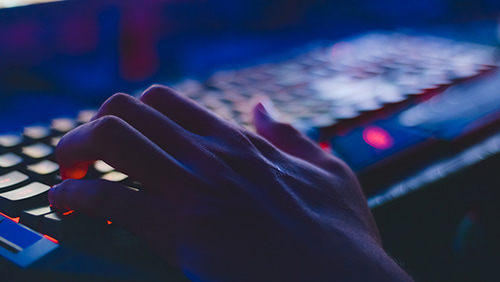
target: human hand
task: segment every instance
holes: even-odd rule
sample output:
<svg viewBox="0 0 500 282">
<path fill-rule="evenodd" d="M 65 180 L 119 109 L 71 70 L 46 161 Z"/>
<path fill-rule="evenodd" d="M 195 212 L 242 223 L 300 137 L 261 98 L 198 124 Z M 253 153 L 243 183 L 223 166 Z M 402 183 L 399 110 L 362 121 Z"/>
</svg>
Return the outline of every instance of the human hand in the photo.
<svg viewBox="0 0 500 282">
<path fill-rule="evenodd" d="M 153 86 L 146 91 L 139 100 L 124 94 L 116 94 L 104 103 L 92 121 L 77 128 L 64 136 L 57 147 L 56 153 L 63 178 L 82 178 L 89 164 L 100 159 L 144 185 L 142 191 L 135 191 L 105 180 L 66 180 L 49 191 L 49 200 L 53 206 L 60 209 L 71 209 L 93 216 L 105 218 L 127 229 L 146 242 L 167 261 L 181 270 L 188 278 L 198 281 L 244 281 L 371 280 L 410 279 L 383 251 L 377 229 L 360 187 L 352 171 L 340 160 L 325 152 L 289 125 L 275 121 L 261 102 L 254 109 L 254 123 L 258 134 L 252 133 L 220 118 L 170 89 L 162 86 Z"/>
</svg>

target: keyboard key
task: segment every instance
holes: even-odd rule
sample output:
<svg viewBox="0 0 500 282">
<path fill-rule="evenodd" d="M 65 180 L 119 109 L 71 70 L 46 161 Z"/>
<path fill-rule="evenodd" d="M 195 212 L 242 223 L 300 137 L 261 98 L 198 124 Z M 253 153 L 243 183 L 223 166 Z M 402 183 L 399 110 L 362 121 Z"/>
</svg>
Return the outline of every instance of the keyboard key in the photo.
<svg viewBox="0 0 500 282">
<path fill-rule="evenodd" d="M 62 137 L 63 136 L 58 136 L 56 137 L 52 137 L 50 140 L 50 144 L 52 147 L 56 147 L 61 139 Z"/>
<path fill-rule="evenodd" d="M 68 118 L 55 118 L 57 119 L 53 119 L 51 123 L 51 129 L 61 133 L 64 133 L 68 132 L 76 127 L 77 125 L 76 121 L 72 119 Z"/>
<path fill-rule="evenodd" d="M 362 112 L 366 112 L 375 111 L 380 109 L 384 106 L 382 104 L 375 100 L 368 100 L 360 102 L 359 102 L 353 105 L 353 106 L 357 111 Z"/>
<path fill-rule="evenodd" d="M 48 199 L 47 197 L 50 186 L 37 182 L 35 182 L 19 188 L 8 192 L 0 193 L 0 211 L 8 215 L 8 216 L 15 217 L 19 216 L 21 211 L 24 210 L 38 207 L 48 205 Z"/>
<path fill-rule="evenodd" d="M 29 126 L 24 128 L 24 130 L 23 135 L 33 140 L 41 140 L 49 136 L 50 134 L 50 130 L 48 127 L 44 126 L 34 125 L 36 126 Z"/>
<path fill-rule="evenodd" d="M 1 256 L 19 267 L 24 268 L 30 265 L 54 250 L 59 246 L 57 244 L 45 238 L 40 234 L 31 230 L 28 228 L 2 216 L 0 216 L 0 254 Z"/>
<path fill-rule="evenodd" d="M 3 155 L 0 155 L 0 168 L 4 170 L 7 169 L 11 169 L 23 163 L 23 159 L 17 155 L 12 153 L 7 153 Z"/>
<path fill-rule="evenodd" d="M 128 176 L 127 175 L 117 171 L 113 171 L 105 174 L 101 177 L 102 179 L 114 182 L 122 182 L 127 180 L 128 178 Z"/>
<path fill-rule="evenodd" d="M 0 191 L 5 191 L 15 187 L 20 184 L 26 181 L 29 177 L 26 175 L 17 171 L 13 171 L 4 175 L 0 176 Z"/>
<path fill-rule="evenodd" d="M 28 210 L 22 211 L 20 217 L 20 223 L 35 230 L 40 232 L 41 230 L 41 225 L 43 218 L 43 216 L 52 212 L 52 210 L 49 206 L 46 206 L 42 207 Z"/>
<path fill-rule="evenodd" d="M 55 163 L 49 160 L 43 160 L 39 162 L 31 165 L 27 165 L 28 170 L 40 175 L 47 175 L 52 174 L 57 172 L 59 168 L 58 164 Z"/>
<path fill-rule="evenodd" d="M 39 162 L 31 165 L 27 166 L 28 171 L 32 177 L 36 180 L 45 184 L 51 185 L 55 185 L 61 181 L 58 177 L 59 165 L 49 160 L 43 160 Z"/>
<path fill-rule="evenodd" d="M 22 136 L 20 135 L 11 134 L 8 134 L 4 135 L 0 135 L 0 146 L 4 147 L 5 148 L 12 148 L 17 146 L 21 144 L 23 140 Z"/>
<path fill-rule="evenodd" d="M 101 173 L 106 173 L 110 172 L 114 170 L 115 169 L 103 161 L 101 160 L 99 160 L 95 162 L 94 165 L 95 170 L 96 170 Z"/>
<path fill-rule="evenodd" d="M 28 146 L 22 148 L 22 153 L 27 156 L 33 159 L 38 159 L 47 157 L 53 153 L 54 149 L 47 145 L 43 143 L 38 143 Z"/>
<path fill-rule="evenodd" d="M 344 120 L 353 119 L 359 116 L 359 114 L 354 108 L 350 107 L 334 107 L 336 108 L 332 108 L 332 113 L 331 111 L 332 117 L 333 117 L 338 120 Z"/>
<path fill-rule="evenodd" d="M 91 119 L 97 112 L 96 110 L 83 110 L 78 113 L 77 121 L 80 123 L 86 123 L 90 121 Z"/>
</svg>

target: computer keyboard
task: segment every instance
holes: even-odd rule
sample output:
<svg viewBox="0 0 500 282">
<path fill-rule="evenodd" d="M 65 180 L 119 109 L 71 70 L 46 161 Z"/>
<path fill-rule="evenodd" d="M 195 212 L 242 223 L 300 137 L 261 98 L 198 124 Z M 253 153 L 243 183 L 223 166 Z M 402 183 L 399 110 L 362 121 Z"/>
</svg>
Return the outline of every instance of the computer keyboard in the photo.
<svg viewBox="0 0 500 282">
<path fill-rule="evenodd" d="M 456 87 L 494 74 L 497 67 L 497 48 L 430 36 L 395 33 L 369 33 L 346 41 L 329 44 L 303 51 L 289 59 L 235 70 L 223 70 L 215 73 L 205 81 L 186 80 L 172 85 L 187 96 L 196 100 L 222 117 L 236 122 L 251 129 L 251 98 L 265 95 L 271 99 L 280 113 L 279 120 L 292 124 L 345 160 L 358 175 L 367 194 L 372 194 L 405 177 L 410 173 L 444 154 L 434 154 L 442 144 L 443 133 L 448 131 L 444 125 L 444 112 L 432 113 L 428 110 L 424 115 L 430 116 L 425 120 L 414 120 L 426 109 L 441 106 L 447 113 L 448 127 L 458 129 L 457 122 L 461 114 L 467 115 L 467 123 L 471 123 L 496 110 L 499 97 L 493 89 L 469 89 L 460 94 Z M 457 99 L 462 101 L 459 106 L 453 106 Z M 494 87 L 496 79 L 488 83 Z M 467 135 L 474 137 L 473 130 Z M 460 114 L 452 114 L 460 109 Z M 438 129 L 437 122 L 442 122 Z"/>
<path fill-rule="evenodd" d="M 428 36 L 385 33 L 371 33 L 347 41 L 313 47 L 294 55 L 292 59 L 269 62 L 241 69 L 218 71 L 204 81 L 188 79 L 171 85 L 182 93 L 227 119 L 253 130 L 251 124 L 252 99 L 260 95 L 269 96 L 280 113 L 279 120 L 291 123 L 342 158 L 357 172 L 364 184 L 373 180 L 374 184 L 366 184 L 365 190 L 368 194 L 388 186 L 394 179 L 386 172 L 395 166 L 405 167 L 403 159 L 411 157 L 420 165 L 443 156 L 433 154 L 443 137 L 439 134 L 457 117 L 452 115 L 438 123 L 437 118 L 425 119 L 418 115 L 429 109 L 473 94 L 457 94 L 447 89 L 452 86 L 496 71 L 496 48 Z M 61 213 L 53 211 L 49 206 L 47 195 L 51 186 L 60 182 L 59 169 L 54 157 L 54 151 L 60 138 L 68 131 L 90 120 L 94 110 L 84 110 L 75 118 L 56 118 L 48 125 L 27 126 L 22 133 L 0 134 L 0 258 L 14 270 L 29 268 L 66 246 L 71 250 L 86 251 L 112 261 L 117 259 L 116 250 L 123 252 L 130 244 L 119 245 L 108 243 L 116 240 L 117 236 L 133 242 L 134 248 L 123 263 L 143 266 L 156 275 L 179 275 L 162 265 L 148 268 L 147 264 L 158 265 L 154 255 L 132 236 L 106 220 L 93 219 L 71 212 Z M 466 132 L 478 132 L 466 127 L 486 116 L 491 117 L 483 125 L 491 125 L 496 116 L 492 117 L 498 107 L 485 107 L 500 102 L 497 96 L 491 96 L 491 88 L 477 94 L 476 110 L 467 122 L 448 141 Z M 140 184 L 100 160 L 89 169 L 87 177 L 104 179 L 140 189 Z M 370 205 L 382 202 L 380 196 L 370 200 Z M 486 126 L 473 128 L 492 128 Z"/>
<path fill-rule="evenodd" d="M 44 281 L 55 278 L 85 279 L 106 278 L 123 280 L 164 279 L 183 280 L 182 275 L 162 264 L 160 259 L 135 237 L 108 221 L 90 218 L 72 211 L 61 212 L 52 210 L 47 197 L 50 186 L 60 182 L 59 168 L 54 155 L 56 145 L 64 134 L 79 125 L 88 121 L 96 111 L 90 110 L 82 110 L 76 119 L 62 118 L 53 119 L 50 125 L 37 125 L 25 127 L 22 133 L 11 133 L 0 135 L 0 268 L 6 270 L 10 279 L 36 279 Z M 122 183 L 133 188 L 139 188 L 140 184 L 132 181 L 127 175 L 117 171 L 102 161 L 97 161 L 89 170 L 87 178 L 99 178 Z M 74 273 L 67 273 L 67 267 L 77 267 Z M 77 265 L 85 265 L 78 269 Z"/>
<path fill-rule="evenodd" d="M 328 129 L 325 133 L 337 132 L 364 122 L 376 113 L 398 110 L 402 105 L 423 100 L 443 91 L 447 87 L 458 82 L 477 76 L 496 67 L 496 49 L 492 47 L 454 41 L 436 37 L 385 33 L 371 33 L 344 42 L 313 48 L 307 52 L 302 51 L 291 59 L 234 70 L 223 70 L 215 73 L 205 81 L 185 80 L 172 86 L 228 119 L 236 121 L 244 126 L 249 126 L 251 121 L 249 98 L 260 95 L 269 96 L 281 113 L 281 120 L 303 129 L 316 128 Z"/>
</svg>

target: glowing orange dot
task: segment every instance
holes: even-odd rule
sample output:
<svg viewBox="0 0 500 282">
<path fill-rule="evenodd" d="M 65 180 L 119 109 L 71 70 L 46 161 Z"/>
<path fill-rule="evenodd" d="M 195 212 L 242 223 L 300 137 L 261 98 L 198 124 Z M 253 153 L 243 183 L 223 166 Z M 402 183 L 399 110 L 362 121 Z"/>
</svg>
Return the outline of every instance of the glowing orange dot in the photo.
<svg viewBox="0 0 500 282">
<path fill-rule="evenodd" d="M 75 212 L 74 210 L 70 210 L 65 212 L 62 214 L 66 216 Z"/>
</svg>

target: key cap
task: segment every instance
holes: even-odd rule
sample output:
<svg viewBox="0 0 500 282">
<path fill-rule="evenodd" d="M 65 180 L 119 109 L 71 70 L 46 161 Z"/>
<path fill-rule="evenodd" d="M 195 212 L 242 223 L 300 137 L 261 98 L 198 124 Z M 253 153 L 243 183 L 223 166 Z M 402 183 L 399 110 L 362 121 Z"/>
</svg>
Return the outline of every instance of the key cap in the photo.
<svg viewBox="0 0 500 282">
<path fill-rule="evenodd" d="M 364 101 L 354 104 L 353 107 L 359 112 L 369 112 L 376 111 L 382 109 L 383 105 L 377 101 L 372 99 Z"/>
<path fill-rule="evenodd" d="M 105 174 L 101 177 L 102 179 L 114 182 L 124 182 L 128 180 L 128 176 L 127 175 L 117 171 L 113 171 Z"/>
<path fill-rule="evenodd" d="M 57 119 L 53 119 L 51 123 L 51 129 L 55 131 L 60 133 L 64 133 L 68 132 L 76 127 L 77 125 L 76 121 L 72 119 L 68 118 L 55 118 Z"/>
<path fill-rule="evenodd" d="M 22 144 L 23 139 L 21 135 L 13 134 L 6 134 L 4 135 L 0 135 L 0 146 L 9 149 L 11 149 Z"/>
<path fill-rule="evenodd" d="M 17 171 L 13 171 L 11 172 L 0 176 L 0 191 L 6 191 L 16 187 L 18 185 L 28 180 L 28 176 L 24 174 Z"/>
<path fill-rule="evenodd" d="M 35 125 L 33 126 L 29 126 L 24 128 L 23 135 L 28 138 L 34 140 L 39 141 L 46 138 L 50 135 L 50 130 L 48 127 L 39 125 Z"/>
<path fill-rule="evenodd" d="M 11 191 L 5 192 L 0 194 L 0 211 L 8 215 L 8 216 L 15 217 L 19 216 L 21 211 L 24 210 L 38 207 L 48 205 L 48 191 L 50 188 L 50 186 L 37 182 L 35 182 L 22 187 Z"/>
<path fill-rule="evenodd" d="M 35 143 L 35 144 L 28 146 L 22 148 L 22 153 L 27 156 L 33 159 L 38 159 L 47 157 L 53 153 L 54 149 L 49 146 L 42 143 Z"/>
<path fill-rule="evenodd" d="M 12 153 L 5 153 L 7 154 L 0 155 L 0 170 L 4 171 L 18 168 L 23 162 L 23 159 L 17 155 Z"/>
<path fill-rule="evenodd" d="M 0 258 L 5 259 L 18 266 L 24 268 L 30 265 L 54 250 L 59 247 L 57 244 L 45 238 L 40 234 L 31 230 L 24 226 L 16 223 L 0 215 Z"/>
<path fill-rule="evenodd" d="M 41 225 L 43 218 L 43 216 L 52 212 L 52 210 L 49 206 L 46 206 L 42 207 L 28 210 L 22 211 L 20 217 L 20 223 L 35 230 L 40 232 L 41 230 Z"/>
<path fill-rule="evenodd" d="M 43 160 L 39 162 L 28 166 L 27 165 L 28 172 L 31 172 L 31 175 L 36 179 L 41 182 L 49 185 L 53 185 L 61 181 L 55 177 L 57 174 L 59 169 L 59 165 L 49 160 Z"/>
<path fill-rule="evenodd" d="M 97 112 L 96 110 L 83 110 L 78 113 L 77 121 L 80 123 L 86 123 L 90 121 L 91 119 Z"/>
<path fill-rule="evenodd" d="M 114 170 L 115 169 L 103 161 L 101 160 L 99 160 L 95 162 L 94 165 L 95 170 L 96 170 L 101 173 L 106 173 L 110 172 Z"/>
<path fill-rule="evenodd" d="M 27 166 L 28 170 L 40 175 L 46 175 L 56 173 L 59 168 L 59 166 L 55 163 L 49 160 L 41 160 L 43 161 L 30 165 Z"/>
<path fill-rule="evenodd" d="M 52 147 L 56 147 L 60 141 L 62 137 L 63 136 L 55 136 L 57 137 L 52 137 L 50 140 L 50 144 Z"/>
</svg>

